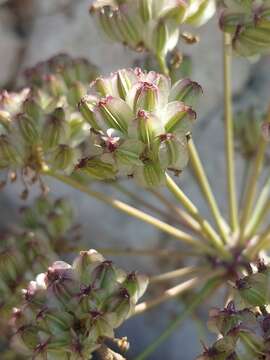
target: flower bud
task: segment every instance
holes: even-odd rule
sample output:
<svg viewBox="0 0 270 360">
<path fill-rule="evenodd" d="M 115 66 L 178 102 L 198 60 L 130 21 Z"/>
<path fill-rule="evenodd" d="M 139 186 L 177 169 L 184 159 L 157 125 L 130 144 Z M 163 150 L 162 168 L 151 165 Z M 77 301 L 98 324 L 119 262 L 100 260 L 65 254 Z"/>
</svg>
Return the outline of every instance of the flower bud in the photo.
<svg viewBox="0 0 270 360">
<path fill-rule="evenodd" d="M 98 159 L 90 159 L 86 158 L 81 160 L 79 164 L 77 164 L 75 172 L 76 171 L 78 171 L 83 173 L 89 176 L 94 179 L 101 180 L 110 179 L 114 179 L 116 175 L 116 172 L 113 166 Z"/>
<path fill-rule="evenodd" d="M 131 97 L 130 101 L 132 105 L 133 109 L 133 110 L 136 114 L 138 111 L 143 109 L 150 112 L 157 110 L 159 97 L 159 91 L 157 85 L 154 84 L 149 82 L 142 82 L 135 85 L 133 90 L 131 90 Z"/>
<path fill-rule="evenodd" d="M 173 168 L 176 170 L 182 170 L 187 164 L 188 160 L 187 141 L 186 136 L 180 137 L 181 136 L 176 137 L 175 135 L 171 134 L 167 134 L 163 135 L 160 135 L 159 155 L 159 159 L 161 164 L 163 168 Z"/>
<path fill-rule="evenodd" d="M 238 280 L 236 283 L 237 294 L 238 294 L 245 305 L 250 306 L 257 306 L 261 307 L 265 306 L 268 302 L 268 279 L 269 275 L 264 273 L 256 273 Z"/>
<path fill-rule="evenodd" d="M 79 153 L 77 149 L 71 148 L 70 146 L 63 144 L 61 144 L 57 146 L 57 147 L 52 153 L 49 160 L 53 169 L 71 171 L 73 170 L 78 159 L 80 154 Z"/>
<path fill-rule="evenodd" d="M 195 106 L 199 98 L 202 94 L 202 90 L 201 86 L 197 83 L 192 81 L 191 80 L 186 78 L 187 79 L 182 79 L 176 82 L 173 86 L 170 92 L 170 101 L 180 101 L 191 107 Z"/>
<path fill-rule="evenodd" d="M 92 353 L 100 347 L 105 338 L 114 339 L 114 329 L 120 326 L 127 318 L 133 309 L 138 298 L 138 294 L 130 295 L 128 290 L 124 288 L 124 280 L 128 277 L 125 273 L 119 277 L 118 271 L 111 262 L 107 261 L 94 250 L 81 253 L 72 266 L 60 261 L 54 263 L 48 270 L 46 274 L 41 274 L 28 286 L 26 303 L 22 304 L 21 308 L 16 308 L 16 312 L 22 314 L 19 321 L 13 321 L 16 342 L 21 343 L 24 349 L 28 351 L 28 355 L 33 357 L 38 354 L 51 359 L 71 357 L 75 359 L 81 358 L 89 359 Z M 141 296 L 146 287 L 141 278 Z M 21 329 L 27 329 L 36 331 L 22 332 Z"/>
<path fill-rule="evenodd" d="M 39 132 L 39 128 L 38 124 L 35 119 L 25 114 L 19 114 L 16 119 L 20 133 L 22 137 L 27 144 L 32 145 L 38 142 L 40 133 Z"/>
<path fill-rule="evenodd" d="M 196 118 L 196 114 L 192 109 L 191 107 L 184 104 L 185 103 L 175 101 L 168 104 L 166 111 L 166 121 L 165 128 L 166 132 L 171 133 L 175 133 L 173 132 L 186 134 L 190 132 L 192 124 L 195 120 Z"/>
<path fill-rule="evenodd" d="M 16 164 L 19 160 L 19 154 L 18 154 L 16 149 L 10 142 L 8 137 L 4 135 L 0 135 L 0 167 L 7 167 L 13 164 Z"/>
</svg>

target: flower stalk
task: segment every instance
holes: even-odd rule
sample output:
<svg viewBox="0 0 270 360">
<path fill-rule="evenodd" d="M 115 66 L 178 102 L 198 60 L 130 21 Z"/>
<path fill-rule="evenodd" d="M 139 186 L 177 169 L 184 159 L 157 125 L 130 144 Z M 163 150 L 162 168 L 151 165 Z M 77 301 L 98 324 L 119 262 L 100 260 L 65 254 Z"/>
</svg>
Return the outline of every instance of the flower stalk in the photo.
<svg viewBox="0 0 270 360">
<path fill-rule="evenodd" d="M 230 225 L 233 231 L 237 231 L 239 227 L 238 218 L 237 196 L 236 191 L 235 177 L 234 156 L 234 148 L 233 125 L 232 102 L 232 96 L 231 73 L 231 36 L 225 32 L 223 35 L 223 63 L 224 85 L 224 104 L 225 126 L 225 136 L 226 152 L 227 174 L 227 187 L 228 191 L 229 203 Z"/>
</svg>

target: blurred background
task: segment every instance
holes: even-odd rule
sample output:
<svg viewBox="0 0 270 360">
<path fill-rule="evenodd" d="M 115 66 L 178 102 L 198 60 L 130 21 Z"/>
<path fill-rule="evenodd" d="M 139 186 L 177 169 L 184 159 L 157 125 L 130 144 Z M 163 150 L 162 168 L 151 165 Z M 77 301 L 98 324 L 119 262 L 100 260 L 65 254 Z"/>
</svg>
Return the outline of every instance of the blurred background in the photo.
<svg viewBox="0 0 270 360">
<path fill-rule="evenodd" d="M 103 75 L 120 68 L 132 66 L 143 58 L 144 54 L 137 54 L 117 44 L 112 44 L 102 35 L 88 12 L 92 0 L 0 0 L 0 89 L 6 88 L 11 90 L 21 86 L 23 71 L 28 67 L 59 53 L 66 53 L 74 56 L 85 57 L 98 66 Z M 192 79 L 199 82 L 203 87 L 204 95 L 199 107 L 197 123 L 194 130 L 194 140 L 198 147 L 211 183 L 223 213 L 227 215 L 225 165 L 223 141 L 222 64 L 221 36 L 216 18 L 196 32 L 200 37 L 200 43 L 193 45 L 179 44 L 179 50 L 190 56 L 192 61 Z M 152 228 L 113 210 L 100 203 L 58 183 L 49 182 L 53 196 L 68 196 L 74 205 L 77 220 L 83 227 L 83 247 L 88 248 L 92 247 L 145 248 L 174 248 L 175 242 Z M 235 109 L 239 109 L 251 105 L 266 107 L 269 100 L 270 69 L 270 59 L 266 57 L 261 60 L 251 63 L 244 59 L 235 58 L 233 65 L 233 84 Z M 128 356 L 130 360 L 162 332 L 183 306 L 179 301 L 175 300 L 156 309 L 143 316 L 139 316 L 129 321 L 121 328 L 120 335 L 127 335 L 131 343 L 131 349 Z M 149 360 L 160 360 L 166 358 L 173 360 L 193 360 L 201 351 L 200 339 L 205 341 L 205 336 L 198 325 L 192 320 L 188 320 Z M 150 274 L 156 274 L 174 269 L 182 265 L 170 260 L 155 260 L 151 257 L 115 257 L 111 257 L 127 269 L 133 269 Z M 4 188 L 0 193 L 0 227 L 15 221 L 18 213 L 18 208 L 25 204 L 20 198 L 21 185 L 17 183 Z M 204 215 L 208 216 L 208 210 L 188 170 L 178 179 L 181 186 L 197 205 Z M 126 199 L 119 195 L 109 186 L 104 187 L 94 183 L 94 187 L 128 201 L 136 206 L 136 202 Z M 237 155 L 236 163 L 239 191 L 241 187 L 241 175 L 243 171 L 243 163 Z M 139 193 L 143 191 L 128 182 L 127 186 Z M 144 198 L 152 202 L 156 201 L 148 194 L 143 194 Z M 35 194 L 34 189 L 27 200 L 30 204 Z M 207 309 L 202 309 L 202 314 L 207 317 Z"/>
</svg>

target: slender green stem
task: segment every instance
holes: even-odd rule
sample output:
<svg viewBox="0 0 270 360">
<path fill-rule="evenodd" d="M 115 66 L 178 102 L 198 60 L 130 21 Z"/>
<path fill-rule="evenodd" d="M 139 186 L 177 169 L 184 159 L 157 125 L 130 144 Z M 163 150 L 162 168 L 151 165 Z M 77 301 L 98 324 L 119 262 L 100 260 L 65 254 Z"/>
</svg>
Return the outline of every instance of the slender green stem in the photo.
<svg viewBox="0 0 270 360">
<path fill-rule="evenodd" d="M 188 144 L 191 164 L 196 177 L 198 183 L 201 188 L 204 195 L 207 201 L 215 221 L 218 229 L 225 243 L 227 239 L 227 234 L 228 226 L 222 216 L 218 207 L 216 200 L 214 196 L 206 174 L 199 156 L 198 152 L 192 139 L 191 139 Z"/>
<path fill-rule="evenodd" d="M 249 238 L 254 235 L 257 230 L 266 216 L 270 209 L 270 201 L 269 197 L 270 193 L 270 177 L 269 175 L 265 183 L 257 201 L 256 204 L 255 208 L 251 216 L 250 222 L 248 224 L 245 233 L 245 238 Z"/>
<path fill-rule="evenodd" d="M 138 315 L 147 311 L 167 301 L 176 297 L 193 288 L 199 284 L 202 280 L 203 279 L 199 277 L 195 277 L 193 278 L 188 280 L 182 283 L 164 291 L 160 296 L 155 296 L 155 298 L 138 304 L 137 306 L 136 304 L 135 310 L 133 316 Z"/>
<path fill-rule="evenodd" d="M 159 192 L 156 190 L 150 190 L 151 193 L 155 196 L 169 209 L 170 209 L 173 214 L 178 218 L 182 225 L 187 226 L 193 231 L 194 231 L 202 235 L 202 229 L 200 225 L 189 213 L 182 209 L 176 206 L 169 200 Z"/>
<path fill-rule="evenodd" d="M 168 174 L 166 174 L 166 183 L 169 190 L 180 202 L 185 208 L 200 224 L 202 228 L 209 237 L 213 245 L 220 253 L 222 255 L 226 257 L 230 257 L 229 251 L 225 248 L 221 238 L 219 236 L 209 223 L 201 216 L 197 208 L 178 186 Z"/>
<path fill-rule="evenodd" d="M 240 232 L 239 243 L 243 245 L 246 239 L 244 235 L 245 235 L 245 230 L 254 204 L 254 200 L 256 195 L 257 189 L 258 179 L 261 173 L 264 162 L 266 148 L 268 143 L 261 137 L 255 161 L 254 162 L 254 166 L 251 173 L 250 177 L 246 186 L 246 195 L 243 206 L 243 212 L 241 221 Z"/>
<path fill-rule="evenodd" d="M 229 201 L 230 220 L 230 224 L 233 231 L 237 231 L 239 226 L 238 221 L 238 214 L 237 199 L 235 179 L 234 154 L 234 145 L 233 124 L 232 101 L 231 71 L 231 38 L 230 34 L 224 33 L 223 36 L 223 55 L 224 77 L 224 104 L 225 126 L 225 136 L 226 152 L 227 174 L 227 181 Z"/>
<path fill-rule="evenodd" d="M 166 258 L 177 259 L 183 259 L 183 258 L 196 256 L 196 252 L 187 251 L 183 250 L 180 251 L 167 249 L 145 249 L 123 248 L 97 248 L 97 251 L 103 254 L 103 255 L 120 256 L 145 256 Z"/>
<path fill-rule="evenodd" d="M 154 276 L 150 277 L 149 281 L 150 281 L 151 285 L 153 283 L 162 282 L 182 277 L 189 275 L 193 275 L 195 274 L 199 276 L 199 275 L 204 273 L 207 272 L 209 273 L 209 267 L 202 267 L 188 266 L 190 267 L 186 267 L 174 270 L 169 272 Z"/>
<path fill-rule="evenodd" d="M 248 248 L 245 254 L 252 259 L 257 256 L 262 250 L 268 250 L 270 245 L 269 243 L 270 235 L 270 224 L 263 233 L 258 239 L 258 240 L 255 245 Z"/>
<path fill-rule="evenodd" d="M 244 170 L 241 182 L 241 191 L 239 204 L 240 204 L 239 208 L 242 209 L 243 209 L 244 200 L 246 192 L 246 190 L 247 190 L 245 185 L 246 185 L 249 174 L 251 164 L 251 160 L 248 158 L 249 159 L 244 159 L 245 164 L 244 165 Z"/>
<path fill-rule="evenodd" d="M 162 55 L 157 55 L 156 57 L 161 71 L 163 74 L 168 76 L 169 75 L 169 71 L 168 67 L 166 63 L 166 57 Z"/>
<path fill-rule="evenodd" d="M 202 252 L 211 253 L 213 254 L 213 249 L 210 247 L 204 244 L 190 235 L 172 226 L 125 203 L 115 199 L 108 196 L 103 193 L 92 190 L 74 179 L 65 175 L 57 174 L 49 170 L 43 173 L 62 182 L 86 194 L 91 197 L 95 198 L 112 207 L 126 214 L 151 225 L 164 232 L 170 235 L 184 243 L 199 248 Z"/>
<path fill-rule="evenodd" d="M 220 277 L 214 277 L 206 282 L 202 289 L 194 297 L 194 299 L 186 308 L 170 325 L 166 327 L 165 331 L 151 344 L 139 355 L 134 360 L 142 360 L 147 359 L 150 355 L 154 353 L 159 346 L 170 337 L 175 330 L 179 328 L 182 323 L 207 299 L 216 288 L 220 285 L 221 281 Z"/>
<path fill-rule="evenodd" d="M 161 209 L 160 209 L 154 205 L 148 202 L 138 195 L 125 188 L 122 184 L 116 183 L 111 183 L 111 187 L 112 186 L 120 192 L 127 196 L 131 199 L 137 202 L 142 206 L 146 208 L 151 211 L 152 211 L 166 219 L 172 216 L 174 217 L 173 218 L 172 220 L 176 221 L 176 216 L 174 216 L 173 215 L 175 214 L 169 213 L 166 212 Z"/>
</svg>

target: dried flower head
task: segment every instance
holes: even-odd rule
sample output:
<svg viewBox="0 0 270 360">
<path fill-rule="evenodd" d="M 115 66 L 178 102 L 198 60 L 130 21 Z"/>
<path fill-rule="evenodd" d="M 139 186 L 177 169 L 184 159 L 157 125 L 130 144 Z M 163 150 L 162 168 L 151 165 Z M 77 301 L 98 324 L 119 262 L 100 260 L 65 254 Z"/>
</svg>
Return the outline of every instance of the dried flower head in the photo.
<svg viewBox="0 0 270 360">
<path fill-rule="evenodd" d="M 14 347 L 19 351 L 37 359 L 45 358 L 49 359 L 76 359 L 89 360 L 92 353 L 100 347 L 105 338 L 114 339 L 114 330 L 122 324 L 131 314 L 137 301 L 143 294 L 147 285 L 147 279 L 143 276 L 133 273 L 128 274 L 114 266 L 111 261 L 106 260 L 94 250 L 82 251 L 74 261 L 72 266 L 62 261 L 55 262 L 46 272 L 37 276 L 35 281 L 31 281 L 24 293 L 24 300 L 20 307 L 14 309 L 13 324 L 15 333 L 13 341 Z"/>
<path fill-rule="evenodd" d="M 191 130 L 196 114 L 191 106 L 202 93 L 201 87 L 196 83 L 188 79 L 179 80 L 172 87 L 169 79 L 165 76 L 154 72 L 144 73 L 141 69 L 120 70 L 108 77 L 96 79 L 92 84 L 87 95 L 82 99 L 79 108 L 86 121 L 91 125 L 92 133 L 91 144 L 95 145 L 77 166 L 77 170 L 99 179 L 113 179 L 119 176 L 132 176 L 145 186 L 156 186 L 162 184 L 167 168 L 179 173 L 186 166 L 188 158 L 187 145 L 187 137 Z"/>
<path fill-rule="evenodd" d="M 100 24 L 105 33 L 114 41 L 120 42 L 138 51 L 146 49 L 160 56 L 164 56 L 175 47 L 178 41 L 180 32 L 179 26 L 183 24 L 188 24 L 200 26 L 211 18 L 215 11 L 215 0 L 190 0 L 186 1 L 180 0 L 118 0 L 95 0 L 89 12 L 96 14 Z"/>
</svg>

